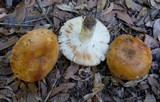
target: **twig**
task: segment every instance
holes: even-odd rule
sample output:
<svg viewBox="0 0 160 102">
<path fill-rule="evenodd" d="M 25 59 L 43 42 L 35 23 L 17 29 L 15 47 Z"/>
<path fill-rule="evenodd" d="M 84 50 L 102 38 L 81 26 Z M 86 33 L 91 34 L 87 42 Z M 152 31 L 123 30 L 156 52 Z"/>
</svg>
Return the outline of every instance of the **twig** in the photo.
<svg viewBox="0 0 160 102">
<path fill-rule="evenodd" d="M 41 5 L 41 1 L 40 0 L 36 0 L 36 4 L 37 2 L 39 9 L 40 7 L 41 12 L 49 23 L 50 23 L 53 29 L 54 29 L 54 26 L 52 22 L 49 18 L 47 14 L 48 14 L 51 4 L 49 7 L 47 11 L 45 13 L 45 11 Z"/>
<path fill-rule="evenodd" d="M 22 24 L 18 24 L 6 23 L 0 23 L 0 25 L 10 26 L 23 27 L 21 26 L 26 27 L 34 27 L 35 25 Z"/>
<path fill-rule="evenodd" d="M 56 85 L 58 82 L 60 78 L 61 77 L 58 77 L 53 84 L 51 89 L 48 93 L 44 101 L 44 102 L 48 102 L 47 101 L 50 96 L 52 92 L 52 90 Z"/>
<path fill-rule="evenodd" d="M 40 18 L 34 19 L 23 22 L 21 23 L 29 23 L 41 20 L 45 18 L 46 17 L 42 17 Z"/>
</svg>

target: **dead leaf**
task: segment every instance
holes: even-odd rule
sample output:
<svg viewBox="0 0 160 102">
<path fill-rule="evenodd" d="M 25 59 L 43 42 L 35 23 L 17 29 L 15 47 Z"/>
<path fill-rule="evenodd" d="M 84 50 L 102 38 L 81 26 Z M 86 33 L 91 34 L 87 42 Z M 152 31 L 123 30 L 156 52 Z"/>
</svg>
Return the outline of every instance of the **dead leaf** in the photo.
<svg viewBox="0 0 160 102">
<path fill-rule="evenodd" d="M 134 25 L 132 20 L 131 17 L 126 13 L 128 12 L 115 11 L 111 11 L 114 12 L 116 15 L 116 17 L 125 22 L 129 24 Z"/>
<path fill-rule="evenodd" d="M 125 0 L 126 6 L 130 9 L 134 10 L 135 11 L 140 11 L 142 8 L 142 6 L 141 6 L 133 1 L 134 0 Z"/>
<path fill-rule="evenodd" d="M 123 84 L 124 87 L 132 87 L 136 86 L 136 85 L 144 80 L 149 76 L 147 75 L 146 74 L 143 78 L 136 80 L 129 81 Z"/>
<path fill-rule="evenodd" d="M 57 4 L 56 6 L 61 10 L 65 11 L 76 12 L 74 9 L 76 8 L 74 6 L 71 2 L 69 5 L 63 4 Z"/>
<path fill-rule="evenodd" d="M 122 6 L 118 4 L 114 3 L 114 5 L 113 10 L 126 11 L 126 9 Z"/>
<path fill-rule="evenodd" d="M 142 18 L 143 17 L 147 16 L 147 14 L 149 11 L 149 9 L 145 7 L 143 7 L 140 11 L 137 17 L 138 20 Z"/>
<path fill-rule="evenodd" d="M 103 9 L 104 9 L 104 7 L 107 2 L 107 0 L 99 0 L 97 3 L 97 12 L 96 17 L 99 18 L 101 14 Z"/>
<path fill-rule="evenodd" d="M 37 88 L 36 83 L 27 83 L 27 85 L 29 89 L 32 93 L 36 93 L 38 89 L 38 86 Z"/>
<path fill-rule="evenodd" d="M 50 102 L 66 102 L 70 96 L 70 94 L 68 93 L 61 93 L 63 94 L 59 94 L 54 97 L 51 99 L 50 98 Z"/>
<path fill-rule="evenodd" d="M 145 102 L 157 102 L 153 94 L 148 93 L 147 92 L 146 97 L 144 101 Z"/>
<path fill-rule="evenodd" d="M 53 89 L 50 96 L 52 97 L 57 94 L 64 90 L 67 90 L 72 88 L 77 84 L 73 83 L 67 83 L 63 84 L 59 84 L 61 85 L 58 87 L 53 88 Z"/>
<path fill-rule="evenodd" d="M 160 95 L 160 85 L 157 80 L 157 79 L 152 76 L 150 76 L 149 78 L 148 76 L 148 81 L 151 86 L 152 91 L 158 96 Z"/>
<path fill-rule="evenodd" d="M 79 70 L 79 74 L 81 78 L 87 78 L 91 76 L 93 76 L 93 71 L 92 73 L 91 68 L 82 68 Z"/>
<path fill-rule="evenodd" d="M 145 33 L 145 37 L 144 42 L 148 47 L 152 49 L 160 47 L 159 46 L 159 45 L 158 41 L 153 38 L 150 36 L 146 34 Z"/>
<path fill-rule="evenodd" d="M 79 9 L 77 10 L 81 9 L 81 10 L 85 9 L 89 10 L 97 5 L 97 0 L 78 0 L 76 5 L 75 9 Z"/>
<path fill-rule="evenodd" d="M 146 89 L 150 88 L 147 82 L 145 81 L 144 81 L 140 82 L 141 83 L 137 86 L 142 90 L 148 90 Z"/>
<path fill-rule="evenodd" d="M 26 97 L 27 97 L 26 100 L 26 102 L 38 102 L 40 101 L 36 99 L 37 93 L 33 92 L 35 93 L 29 92 Z"/>
<path fill-rule="evenodd" d="M 0 42 L 0 51 L 9 47 L 14 44 L 18 41 L 18 37 L 16 36 L 12 36 L 12 37 L 7 40 L 8 41 L 2 40 Z"/>
<path fill-rule="evenodd" d="M 66 78 L 64 79 L 69 79 L 79 70 L 79 66 L 75 64 L 73 64 L 69 66 L 66 71 L 64 77 Z"/>
<path fill-rule="evenodd" d="M 160 40 L 160 19 L 157 19 L 154 24 L 153 27 L 153 35 L 156 40 L 158 38 L 159 42 Z"/>
<path fill-rule="evenodd" d="M 0 99 L 3 99 L 7 101 L 8 102 L 12 102 L 11 99 L 4 95 L 0 93 Z"/>
<path fill-rule="evenodd" d="M 148 0 L 148 1 L 151 5 L 154 9 L 155 8 L 160 9 L 160 4 L 156 2 L 154 1 L 156 0 Z"/>
<path fill-rule="evenodd" d="M 0 30 L 0 34 L 7 35 L 9 34 L 8 30 L 3 27 L 1 27 Z"/>
<path fill-rule="evenodd" d="M 108 14 L 113 10 L 114 4 L 115 3 L 111 2 L 109 7 L 101 13 L 103 14 L 101 15 L 107 15 Z"/>
<path fill-rule="evenodd" d="M 24 21 L 26 12 L 26 7 L 24 2 L 20 2 L 20 4 L 16 7 L 15 11 L 17 23 L 22 23 Z"/>
<path fill-rule="evenodd" d="M 45 96 L 46 98 L 48 88 L 46 84 L 42 81 L 40 81 L 40 86 L 42 99 L 43 97 L 45 100 Z"/>
<path fill-rule="evenodd" d="M 54 0 L 42 0 L 41 5 L 42 7 L 46 7 L 52 4 L 53 4 Z"/>
<path fill-rule="evenodd" d="M 160 60 L 160 48 L 155 48 L 157 49 L 154 49 L 150 52 L 152 52 L 153 60 L 157 61 L 158 63 Z"/>
</svg>

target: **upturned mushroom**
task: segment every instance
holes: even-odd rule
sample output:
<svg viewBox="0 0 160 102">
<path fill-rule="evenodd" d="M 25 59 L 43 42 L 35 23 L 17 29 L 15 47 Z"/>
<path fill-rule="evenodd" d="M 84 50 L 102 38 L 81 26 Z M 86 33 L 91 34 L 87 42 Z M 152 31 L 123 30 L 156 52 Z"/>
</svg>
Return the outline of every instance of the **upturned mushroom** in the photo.
<svg viewBox="0 0 160 102">
<path fill-rule="evenodd" d="M 12 50 L 10 61 L 11 68 L 16 76 L 21 80 L 28 82 L 34 82 L 42 79 L 51 71 L 54 66 L 56 62 L 58 57 L 59 49 L 57 38 L 55 34 L 51 31 L 46 29 L 38 29 L 31 31 L 24 35 L 19 39 L 15 45 Z"/>
<path fill-rule="evenodd" d="M 138 38 L 134 38 L 133 36 L 124 34 L 119 36 L 112 41 L 110 45 L 106 55 L 107 57 L 107 62 L 109 69 L 113 76 L 114 76 L 121 79 L 128 80 L 133 80 L 141 78 L 146 75 L 149 71 L 150 70 L 152 61 L 152 57 L 151 53 L 150 48 L 146 45 Z"/>
<path fill-rule="evenodd" d="M 60 31 L 60 35 L 58 39 L 59 39 L 60 49 L 62 52 L 66 57 L 68 59 L 80 65 L 89 66 L 94 66 L 99 64 L 100 62 L 105 60 L 105 55 L 108 48 L 108 44 L 110 40 L 110 35 L 107 28 L 98 20 L 92 17 L 88 16 L 84 17 L 80 16 L 67 21 L 61 28 Z"/>
</svg>

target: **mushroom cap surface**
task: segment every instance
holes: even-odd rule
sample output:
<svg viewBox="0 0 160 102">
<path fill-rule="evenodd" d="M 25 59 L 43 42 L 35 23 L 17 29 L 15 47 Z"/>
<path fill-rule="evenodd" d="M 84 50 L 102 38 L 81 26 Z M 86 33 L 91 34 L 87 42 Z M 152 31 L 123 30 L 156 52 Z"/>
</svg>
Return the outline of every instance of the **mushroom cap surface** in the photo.
<svg viewBox="0 0 160 102">
<path fill-rule="evenodd" d="M 108 30 L 100 21 L 96 19 L 96 23 L 92 38 L 87 41 L 88 42 L 82 43 L 79 39 L 79 33 L 81 32 L 82 24 L 83 20 L 84 22 L 85 17 L 80 16 L 67 21 L 61 28 L 60 31 L 60 35 L 58 39 L 59 39 L 60 49 L 62 53 L 66 56 L 66 58 L 80 65 L 89 66 L 94 66 L 99 64 L 100 62 L 105 60 L 105 55 L 108 48 L 108 44 L 110 40 L 110 35 Z"/>
<path fill-rule="evenodd" d="M 32 31 L 31 31 L 21 37 L 17 42 L 13 48 L 11 54 L 10 62 L 11 68 L 15 75 L 21 80 L 28 82 L 34 82 L 43 79 L 52 69 L 56 62 L 58 57 L 59 49 L 57 38 L 55 34 L 51 31 L 46 29 L 37 29 Z"/>
<path fill-rule="evenodd" d="M 114 76 L 121 79 L 128 80 L 134 80 L 142 77 L 146 75 L 149 71 L 151 67 L 152 60 L 152 56 L 151 53 L 150 48 L 146 45 L 138 38 L 134 38 L 133 36 L 129 35 L 120 35 L 112 41 L 110 45 L 106 55 L 107 57 L 107 62 L 109 69 L 113 76 Z"/>
</svg>

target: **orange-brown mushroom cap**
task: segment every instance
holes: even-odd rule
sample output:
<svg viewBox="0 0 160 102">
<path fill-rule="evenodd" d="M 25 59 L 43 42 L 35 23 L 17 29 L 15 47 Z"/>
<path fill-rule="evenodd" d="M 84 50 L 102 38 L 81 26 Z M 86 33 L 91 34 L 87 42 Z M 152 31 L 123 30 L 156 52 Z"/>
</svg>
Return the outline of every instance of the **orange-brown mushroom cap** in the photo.
<svg viewBox="0 0 160 102">
<path fill-rule="evenodd" d="M 11 68 L 16 76 L 21 80 L 28 82 L 32 82 L 40 80 L 44 78 L 52 69 L 56 62 L 58 57 L 59 49 L 57 38 L 55 34 L 51 31 L 46 29 L 38 29 L 31 31 L 20 38 L 12 50 L 10 62 Z"/>
<path fill-rule="evenodd" d="M 112 41 L 110 45 L 106 55 L 107 57 L 107 62 L 109 69 L 113 76 L 114 76 L 121 79 L 128 80 L 132 80 L 140 78 L 147 74 L 150 68 L 151 68 L 152 58 L 151 52 L 149 47 L 142 42 L 139 38 L 134 38 L 133 36 L 129 35 L 120 35 Z"/>
</svg>

